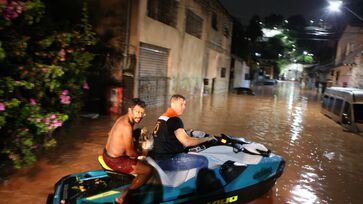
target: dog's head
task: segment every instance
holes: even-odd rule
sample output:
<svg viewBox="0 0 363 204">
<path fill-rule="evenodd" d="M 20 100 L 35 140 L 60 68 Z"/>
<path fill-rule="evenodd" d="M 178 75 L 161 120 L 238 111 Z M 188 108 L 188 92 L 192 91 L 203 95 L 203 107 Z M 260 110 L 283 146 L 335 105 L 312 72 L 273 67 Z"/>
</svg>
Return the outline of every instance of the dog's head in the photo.
<svg viewBox="0 0 363 204">
<path fill-rule="evenodd" d="M 141 129 L 140 142 L 142 149 L 147 150 L 151 150 L 153 148 L 153 144 L 154 140 L 153 136 L 148 132 L 147 127 L 146 129 L 145 127 Z"/>
</svg>

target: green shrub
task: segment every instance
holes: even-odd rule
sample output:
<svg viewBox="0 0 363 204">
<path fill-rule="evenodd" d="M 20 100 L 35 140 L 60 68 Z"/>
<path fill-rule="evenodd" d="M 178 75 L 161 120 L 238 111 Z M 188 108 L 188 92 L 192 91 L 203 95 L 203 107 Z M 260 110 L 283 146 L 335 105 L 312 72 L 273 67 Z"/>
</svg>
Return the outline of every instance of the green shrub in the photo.
<svg viewBox="0 0 363 204">
<path fill-rule="evenodd" d="M 86 48 L 95 44 L 95 38 L 88 21 L 86 5 L 83 10 L 83 17 L 81 25 L 75 25 L 71 32 L 63 31 L 52 24 L 45 15 L 45 5 L 39 0 L 15 0 L 11 1 L 0 0 L 0 134 L 0 158 L 9 160 L 16 169 L 36 161 L 36 152 L 56 145 L 56 141 L 52 134 L 56 128 L 60 127 L 69 119 L 76 116 L 82 105 L 82 93 L 88 86 L 86 80 L 86 71 L 94 57 Z"/>
</svg>

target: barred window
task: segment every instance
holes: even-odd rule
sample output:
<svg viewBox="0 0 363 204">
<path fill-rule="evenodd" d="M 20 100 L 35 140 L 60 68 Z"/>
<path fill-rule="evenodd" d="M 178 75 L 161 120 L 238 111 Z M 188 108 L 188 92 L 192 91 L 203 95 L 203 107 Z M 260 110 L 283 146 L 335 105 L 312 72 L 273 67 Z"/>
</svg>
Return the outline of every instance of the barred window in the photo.
<svg viewBox="0 0 363 204">
<path fill-rule="evenodd" d="M 192 11 L 189 9 L 187 9 L 186 12 L 186 21 L 185 32 L 194 36 L 198 38 L 200 38 L 202 37 L 202 33 L 203 19 L 197 15 Z"/>
<path fill-rule="evenodd" d="M 212 12 L 212 18 L 211 25 L 213 29 L 217 31 L 218 29 L 218 24 L 217 20 L 218 22 L 217 14 L 214 12 Z"/>
<path fill-rule="evenodd" d="M 175 0 L 148 0 L 147 7 L 147 14 L 149 17 L 154 19 L 171 26 L 176 28 L 177 16 L 177 12 L 178 2 Z"/>
</svg>

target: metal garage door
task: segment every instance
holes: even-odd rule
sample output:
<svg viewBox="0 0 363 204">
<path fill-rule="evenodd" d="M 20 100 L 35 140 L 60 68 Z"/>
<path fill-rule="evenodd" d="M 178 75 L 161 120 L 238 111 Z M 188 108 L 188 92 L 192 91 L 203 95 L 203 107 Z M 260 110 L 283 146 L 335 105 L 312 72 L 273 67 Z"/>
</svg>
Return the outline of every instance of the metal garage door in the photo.
<svg viewBox="0 0 363 204">
<path fill-rule="evenodd" d="M 139 97 L 145 101 L 148 106 L 155 106 L 164 104 L 166 100 L 167 90 L 167 71 L 168 57 L 169 53 L 168 49 L 142 43 L 140 47 L 140 58 L 139 81 Z"/>
</svg>

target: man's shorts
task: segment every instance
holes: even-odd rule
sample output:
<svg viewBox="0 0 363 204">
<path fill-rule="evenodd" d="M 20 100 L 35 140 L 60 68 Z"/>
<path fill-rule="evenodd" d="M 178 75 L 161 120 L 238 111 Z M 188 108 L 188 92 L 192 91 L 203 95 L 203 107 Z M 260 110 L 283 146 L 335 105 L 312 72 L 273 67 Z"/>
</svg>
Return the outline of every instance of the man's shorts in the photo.
<svg viewBox="0 0 363 204">
<path fill-rule="evenodd" d="M 107 154 L 106 150 L 104 150 L 103 154 L 103 158 L 106 164 L 113 170 L 121 173 L 130 174 L 133 170 L 132 166 L 134 166 L 137 164 L 137 160 L 135 159 L 130 159 L 129 157 L 125 156 L 116 157 L 112 157 Z"/>
</svg>

